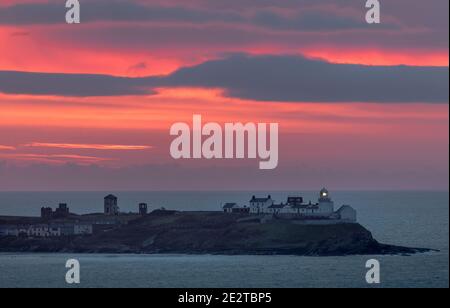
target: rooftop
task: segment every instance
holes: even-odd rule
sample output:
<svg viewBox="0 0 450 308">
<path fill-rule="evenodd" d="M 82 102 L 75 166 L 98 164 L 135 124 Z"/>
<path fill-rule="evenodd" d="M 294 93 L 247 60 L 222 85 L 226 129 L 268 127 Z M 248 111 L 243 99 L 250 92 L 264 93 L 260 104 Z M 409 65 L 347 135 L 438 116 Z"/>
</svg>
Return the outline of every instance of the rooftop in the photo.
<svg viewBox="0 0 450 308">
<path fill-rule="evenodd" d="M 255 196 L 254 195 L 250 201 L 251 202 L 266 202 L 270 200 L 271 200 L 271 196 L 269 195 L 268 197 L 264 198 L 258 198 Z"/>
<path fill-rule="evenodd" d="M 111 194 L 110 194 L 103 199 L 117 199 L 117 197 Z"/>
<path fill-rule="evenodd" d="M 225 209 L 231 209 L 237 206 L 237 204 L 235 203 L 227 203 L 222 207 Z"/>
</svg>

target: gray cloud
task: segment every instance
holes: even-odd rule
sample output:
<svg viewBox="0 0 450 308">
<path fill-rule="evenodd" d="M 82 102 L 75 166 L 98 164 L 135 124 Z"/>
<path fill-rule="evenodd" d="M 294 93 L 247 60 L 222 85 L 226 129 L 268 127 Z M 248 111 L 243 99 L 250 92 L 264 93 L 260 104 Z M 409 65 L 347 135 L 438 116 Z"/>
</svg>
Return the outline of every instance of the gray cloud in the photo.
<svg viewBox="0 0 450 308">
<path fill-rule="evenodd" d="M 189 22 L 205 22 L 217 20 L 231 22 L 237 21 L 241 17 L 234 13 L 210 11 L 180 7 L 148 6 L 133 1 L 121 0 L 92 0 L 87 2 L 80 1 L 82 8 L 81 12 L 83 22 L 104 21 L 166 21 Z M 38 3 L 25 3 L 4 7 L 0 7 L 0 24 L 13 24 L 17 25 L 38 24 L 52 24 L 65 22 L 65 14 L 67 10 L 63 2 Z"/>
<path fill-rule="evenodd" d="M 339 12 L 331 12 L 327 9 L 310 8 L 310 4 L 301 2 L 293 12 L 299 12 L 290 17 L 271 10 L 276 6 L 274 2 L 272 7 L 263 6 L 245 14 L 237 10 L 224 10 L 215 8 L 203 9 L 198 6 L 192 7 L 180 5 L 165 6 L 157 3 L 147 5 L 130 0 L 92 0 L 86 3 L 82 2 L 82 21 L 85 23 L 98 21 L 133 22 L 151 21 L 156 22 L 184 22 L 198 24 L 209 22 L 218 22 L 232 24 L 240 23 L 246 25 L 253 25 L 276 30 L 318 31 L 325 30 L 369 29 L 369 25 L 364 22 L 363 13 L 356 16 L 339 16 Z M 24 3 L 6 7 L 0 7 L 0 24 L 28 25 L 33 24 L 58 24 L 63 23 L 66 9 L 60 2 L 50 2 L 48 3 Z M 389 27 L 393 25 L 384 24 L 382 28 Z"/>
<path fill-rule="evenodd" d="M 236 55 L 225 59 L 216 61 L 210 61 L 195 67 L 182 69 L 161 80 L 163 84 L 170 86 L 194 86 L 223 88 L 228 90 L 228 94 L 235 97 L 267 101 L 300 101 L 323 102 L 415 102 L 448 103 L 449 97 L 448 89 L 449 75 L 448 68 L 394 66 L 371 66 L 340 64 L 334 64 L 316 60 L 311 60 L 296 56 L 256 56 Z"/>
<path fill-rule="evenodd" d="M 56 95 L 63 96 L 83 97 L 94 96 L 104 96 L 137 95 L 150 94 L 153 92 L 148 89 L 148 80 L 137 78 L 126 78 L 103 75 L 79 74 L 62 74 L 40 73 L 35 73 L 8 71 L 0 71 L 0 92 L 12 94 Z"/>
<path fill-rule="evenodd" d="M 220 54 L 224 52 L 239 52 L 262 46 L 272 47 L 276 50 L 286 50 L 286 53 L 298 53 L 303 50 L 313 50 L 320 51 L 320 47 L 329 52 L 335 50 L 350 51 L 361 54 L 367 50 L 381 50 L 388 53 L 403 54 L 421 52 L 425 55 L 433 51 L 444 55 L 448 48 L 448 37 L 441 33 L 424 31 L 420 32 L 408 31 L 365 30 L 359 31 L 306 31 L 302 32 L 294 31 L 262 31 L 258 28 L 242 27 L 227 27 L 221 24 L 211 24 L 206 27 L 190 24 L 178 25 L 158 24 L 139 24 L 112 24 L 105 27 L 70 27 L 66 29 L 50 29 L 41 35 L 50 37 L 57 42 L 61 42 L 65 44 L 79 44 L 93 49 L 97 48 L 102 49 L 106 47 L 116 51 L 141 50 L 172 55 L 184 56 L 190 59 L 202 55 Z"/>
<path fill-rule="evenodd" d="M 283 46 L 292 50 L 298 50 L 309 46 L 334 45 L 349 48 L 353 46 L 366 48 L 431 50 L 436 49 L 442 52 L 448 49 L 448 0 L 400 0 L 383 2 L 383 23 L 379 25 L 367 25 L 364 21 L 364 0 L 226 0 L 194 0 L 190 1 L 168 0 L 155 0 L 148 3 L 136 0 L 82 0 L 82 27 L 47 27 L 48 35 L 57 40 L 68 40 L 72 43 L 103 47 L 107 46 L 114 49 L 127 47 L 156 49 L 175 46 L 179 49 L 191 46 L 202 47 L 208 50 L 227 47 L 227 50 L 240 51 L 239 47 L 257 43 L 264 45 Z M 36 24 L 63 25 L 66 9 L 61 1 L 49 0 L 49 3 L 24 3 L 11 6 L 0 6 L 0 24 L 23 26 Z M 99 27 L 88 23 L 98 21 L 112 22 L 107 26 Z"/>
<path fill-rule="evenodd" d="M 221 60 L 209 61 L 199 65 L 181 69 L 168 76 L 139 78 L 116 77 L 104 75 L 31 73 L 6 71 L 0 71 L 0 91 L 5 93 L 20 94 L 75 96 L 100 96 L 145 95 L 152 94 L 155 87 L 191 87 L 224 88 L 230 97 L 264 101 L 305 102 L 406 102 L 448 103 L 449 99 L 448 85 L 449 81 L 449 70 L 445 67 L 372 66 L 337 64 L 295 56 L 264 56 L 232 55 Z"/>
<path fill-rule="evenodd" d="M 332 30 L 334 31 L 358 29 L 365 29 L 369 30 L 378 29 L 396 29 L 400 28 L 399 25 L 384 23 L 375 27 L 366 23 L 362 15 L 356 16 L 341 16 L 325 10 L 312 9 L 301 12 L 291 17 L 283 16 L 275 12 L 269 10 L 265 10 L 257 12 L 252 19 L 252 23 L 260 26 L 278 30 L 309 31 L 328 31 Z"/>
</svg>

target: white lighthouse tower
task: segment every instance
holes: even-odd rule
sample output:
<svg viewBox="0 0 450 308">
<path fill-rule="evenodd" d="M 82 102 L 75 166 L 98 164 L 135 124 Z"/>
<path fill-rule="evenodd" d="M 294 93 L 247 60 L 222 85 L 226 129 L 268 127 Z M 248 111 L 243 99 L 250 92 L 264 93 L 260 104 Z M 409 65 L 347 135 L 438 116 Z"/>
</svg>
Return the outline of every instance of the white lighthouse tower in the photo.
<svg viewBox="0 0 450 308">
<path fill-rule="evenodd" d="M 320 192 L 318 201 L 319 213 L 322 215 L 332 215 L 334 212 L 334 203 L 331 199 L 328 190 L 324 187 Z"/>
</svg>

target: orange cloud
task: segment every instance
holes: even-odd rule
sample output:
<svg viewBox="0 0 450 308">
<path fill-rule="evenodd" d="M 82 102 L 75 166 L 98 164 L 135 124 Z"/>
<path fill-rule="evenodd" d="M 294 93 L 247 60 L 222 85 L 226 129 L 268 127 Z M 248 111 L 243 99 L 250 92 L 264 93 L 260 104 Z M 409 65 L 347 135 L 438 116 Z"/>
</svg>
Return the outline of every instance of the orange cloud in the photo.
<svg viewBox="0 0 450 308">
<path fill-rule="evenodd" d="M 31 147 L 56 148 L 65 149 L 80 149 L 103 150 L 142 150 L 151 149 L 151 146 L 139 145 L 115 145 L 93 144 L 75 144 L 53 143 L 44 143 L 34 142 L 24 146 Z"/>
<path fill-rule="evenodd" d="M 0 145 L 0 150 L 15 150 L 16 148 L 12 146 Z"/>
<path fill-rule="evenodd" d="M 50 155 L 44 154 L 0 154 L 0 158 L 17 161 L 33 162 L 37 162 L 53 164 L 64 164 L 70 162 L 74 162 L 80 164 L 90 164 L 111 161 L 114 159 L 107 158 L 103 158 L 91 156 L 87 156 L 66 154 L 48 154 Z"/>
<path fill-rule="evenodd" d="M 55 141 L 65 137 L 58 132 L 64 128 L 91 129 L 95 131 L 107 130 L 112 131 L 121 130 L 130 132 L 134 130 L 145 131 L 160 131 L 166 134 L 173 122 L 191 122 L 193 114 L 203 114 L 206 121 L 223 122 L 277 122 L 281 124 L 284 132 L 299 132 L 306 133 L 329 132 L 334 134 L 379 131 L 384 128 L 390 130 L 390 125 L 395 125 L 403 129 L 405 125 L 418 127 L 421 123 L 429 125 L 441 125 L 448 120 L 448 105 L 437 106 L 404 104 L 319 104 L 305 102 L 301 103 L 261 102 L 224 97 L 220 90 L 180 88 L 182 89 L 158 89 L 158 95 L 137 97 L 131 96 L 126 97 L 74 98 L 69 99 L 26 96 L 0 95 L 0 105 L 2 109 L 0 116 L 0 128 L 19 127 L 32 133 L 36 127 L 54 128 Z M 72 141 L 68 146 L 57 142 L 45 147 L 86 148 L 93 149 L 102 142 L 94 142 L 80 145 Z M 104 150 L 114 150 L 115 140 L 109 147 L 99 146 Z M 121 141 L 117 149 L 131 150 L 133 149 L 120 147 L 125 141 Z M 5 145 L 12 142 L 6 138 L 1 140 Z M 132 141 L 138 145 L 144 141 Z M 149 148 L 137 148 L 133 150 L 144 150 Z"/>
<path fill-rule="evenodd" d="M 137 77 L 163 75 L 171 73 L 181 67 L 201 62 L 204 58 L 194 61 L 185 59 L 176 54 L 171 54 L 166 51 L 156 52 L 152 50 L 130 49 L 125 47 L 117 48 L 101 46 L 86 46 L 82 43 L 78 44 L 55 39 L 48 35 L 50 29 L 46 26 L 12 27 L 0 25 L 0 41 L 3 45 L 9 47 L 0 49 L 0 69 L 4 70 L 53 73 L 81 73 L 108 74 L 118 76 Z"/>
</svg>

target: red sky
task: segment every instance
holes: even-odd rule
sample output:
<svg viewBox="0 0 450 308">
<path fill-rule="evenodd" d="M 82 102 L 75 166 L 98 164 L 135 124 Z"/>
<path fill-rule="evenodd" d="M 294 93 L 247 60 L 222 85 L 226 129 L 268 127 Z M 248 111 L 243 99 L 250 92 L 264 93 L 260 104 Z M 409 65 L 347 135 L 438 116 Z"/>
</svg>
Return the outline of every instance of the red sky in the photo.
<svg viewBox="0 0 450 308">
<path fill-rule="evenodd" d="M 202 80 L 202 85 L 170 85 L 153 88 L 154 93 L 94 96 L 53 93 L 38 94 L 35 89 L 3 90 L 0 83 L 0 190 L 36 190 L 131 189 L 152 190 L 267 189 L 304 190 L 328 186 L 332 189 L 405 189 L 448 190 L 449 108 L 448 101 L 409 101 L 384 99 L 352 101 L 285 100 L 286 92 L 264 101 L 254 96 L 233 94 L 232 89 L 217 88 Z M 331 63 L 382 66 L 439 67 L 448 70 L 448 0 L 400 1 L 383 6 L 383 24 L 369 27 L 364 21 L 365 10 L 360 1 L 313 1 L 301 0 L 225 1 L 150 1 L 126 0 L 117 2 L 131 9 L 126 15 L 123 8 L 101 0 L 82 1 L 82 24 L 65 25 L 63 5 L 60 23 L 54 13 L 61 1 L 3 0 L 0 6 L 0 77 L 10 71 L 61 74 L 97 74 L 128 77 L 169 76 L 186 67 L 195 68 L 209 61 L 226 59 L 233 54 L 244 54 L 249 58 L 261 56 L 302 57 Z M 276 171 L 258 171 L 256 161 L 174 161 L 169 154 L 169 128 L 174 122 L 191 121 L 193 114 L 202 114 L 205 121 L 228 122 L 280 122 L 280 165 Z M 280 80 L 271 80 L 271 71 L 264 71 L 268 86 Z M 375 83 L 374 90 L 389 93 L 398 89 L 378 89 Z M 281 83 L 296 84 L 287 76 Z M 36 7 L 43 16 L 36 16 Z"/>
</svg>

